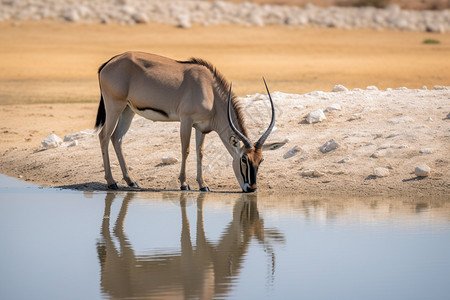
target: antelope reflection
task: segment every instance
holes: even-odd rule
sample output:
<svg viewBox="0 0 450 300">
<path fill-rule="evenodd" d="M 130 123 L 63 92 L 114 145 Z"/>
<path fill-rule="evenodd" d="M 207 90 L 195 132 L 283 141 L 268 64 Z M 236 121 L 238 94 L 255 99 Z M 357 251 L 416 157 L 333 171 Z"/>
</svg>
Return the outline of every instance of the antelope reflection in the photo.
<svg viewBox="0 0 450 300">
<path fill-rule="evenodd" d="M 284 236 L 275 229 L 266 229 L 257 209 L 256 195 L 239 195 L 234 203 L 232 218 L 224 230 L 219 241 L 214 243 L 209 242 L 205 234 L 203 218 L 203 204 L 210 194 L 202 193 L 197 193 L 196 245 L 191 244 L 190 225 L 186 211 L 187 193 L 181 193 L 180 202 L 182 224 L 181 233 L 181 252 L 174 251 L 161 255 L 136 255 L 126 235 L 124 228 L 125 219 L 129 204 L 135 194 L 130 192 L 124 198 L 115 224 L 111 233 L 110 226 L 110 219 L 111 207 L 115 197 L 115 193 L 107 193 L 105 200 L 105 210 L 101 230 L 102 240 L 96 245 L 101 266 L 101 283 L 102 291 L 113 298 L 138 297 L 165 299 L 212 299 L 216 296 L 225 295 L 229 292 L 233 281 L 239 273 L 250 242 L 254 237 L 262 245 L 270 260 L 272 276 L 275 268 L 275 255 L 270 242 L 284 242 Z M 112 241 L 117 238 L 118 246 Z"/>
</svg>

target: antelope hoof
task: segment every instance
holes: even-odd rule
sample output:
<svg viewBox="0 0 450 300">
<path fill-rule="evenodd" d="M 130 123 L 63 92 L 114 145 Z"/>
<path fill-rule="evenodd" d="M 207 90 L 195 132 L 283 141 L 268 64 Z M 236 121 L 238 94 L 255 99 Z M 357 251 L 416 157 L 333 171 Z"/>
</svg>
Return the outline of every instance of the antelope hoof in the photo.
<svg viewBox="0 0 450 300">
<path fill-rule="evenodd" d="M 189 185 L 182 185 L 180 188 L 181 190 L 190 191 L 191 190 Z"/>
<path fill-rule="evenodd" d="M 208 186 L 200 188 L 200 191 L 205 192 L 211 192 L 209 187 Z"/>
<path fill-rule="evenodd" d="M 107 188 L 109 190 L 117 190 L 119 189 L 117 183 L 113 183 L 115 184 L 108 185 Z"/>
<path fill-rule="evenodd" d="M 133 183 L 129 184 L 129 187 L 139 189 L 140 188 L 138 184 L 135 182 L 131 182 Z"/>
</svg>

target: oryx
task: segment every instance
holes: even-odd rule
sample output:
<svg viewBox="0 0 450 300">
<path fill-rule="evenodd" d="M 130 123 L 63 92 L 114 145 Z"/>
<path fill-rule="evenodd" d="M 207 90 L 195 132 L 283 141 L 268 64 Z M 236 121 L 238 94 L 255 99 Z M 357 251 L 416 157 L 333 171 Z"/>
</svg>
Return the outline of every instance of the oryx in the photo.
<svg viewBox="0 0 450 300">
<path fill-rule="evenodd" d="M 257 172 L 262 159 L 262 147 L 275 124 L 275 110 L 267 85 L 264 81 L 271 105 L 272 115 L 269 127 L 256 143 L 251 144 L 243 119 L 243 112 L 231 90 L 231 86 L 213 65 L 201 59 L 193 58 L 187 61 L 178 61 L 152 54 L 137 52 L 126 52 L 112 58 L 101 66 L 98 72 L 101 97 L 95 127 L 101 129 L 99 136 L 103 159 L 106 180 L 109 189 L 119 189 L 111 174 L 108 147 L 111 139 L 125 180 L 130 187 L 138 187 L 137 183 L 130 177 L 122 151 L 122 138 L 129 128 L 135 113 L 154 121 L 179 121 L 182 153 L 181 171 L 179 177 L 182 190 L 190 190 L 186 180 L 186 160 L 188 156 L 192 126 L 196 129 L 197 171 L 197 180 L 201 191 L 210 191 L 202 176 L 203 147 L 205 134 L 216 131 L 224 145 L 233 158 L 233 167 L 235 175 L 243 191 L 248 193 L 257 189 Z"/>
</svg>

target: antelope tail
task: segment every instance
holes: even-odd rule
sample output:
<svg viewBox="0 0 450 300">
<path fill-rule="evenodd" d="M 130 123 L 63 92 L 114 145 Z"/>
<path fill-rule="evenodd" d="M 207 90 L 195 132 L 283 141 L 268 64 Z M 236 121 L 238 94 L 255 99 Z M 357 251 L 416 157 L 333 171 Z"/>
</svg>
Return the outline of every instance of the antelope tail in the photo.
<svg viewBox="0 0 450 300">
<path fill-rule="evenodd" d="M 106 118 L 106 112 L 103 97 L 101 93 L 101 97 L 98 109 L 95 125 L 95 129 L 98 130 L 102 128 L 105 122 Z"/>
</svg>

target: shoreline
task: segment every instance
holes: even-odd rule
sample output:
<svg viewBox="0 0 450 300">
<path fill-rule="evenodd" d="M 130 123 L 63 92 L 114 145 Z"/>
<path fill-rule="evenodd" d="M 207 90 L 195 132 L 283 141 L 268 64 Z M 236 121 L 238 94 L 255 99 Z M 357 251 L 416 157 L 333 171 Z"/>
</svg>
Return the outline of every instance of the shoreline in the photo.
<svg viewBox="0 0 450 300">
<path fill-rule="evenodd" d="M 402 89 L 381 91 L 371 87 L 365 90 L 330 92 L 318 91 L 300 95 L 272 92 L 278 116 L 276 127 L 267 142 L 282 144 L 279 149 L 264 151 L 265 161 L 258 172 L 259 191 L 266 193 L 289 193 L 301 195 L 356 197 L 446 197 L 450 195 L 450 178 L 447 155 L 450 151 L 449 139 L 450 121 L 446 117 L 450 108 L 448 101 L 449 86 L 439 90 L 416 90 Z M 65 132 L 67 142 L 54 149 L 42 150 L 35 144 L 29 147 L 7 149 L 0 156 L 0 173 L 44 186 L 74 189 L 85 191 L 106 190 L 97 135 L 91 129 L 79 132 Z M 135 117 L 130 130 L 124 138 L 124 150 L 132 175 L 145 191 L 177 191 L 179 183 L 177 179 L 180 163 L 163 164 L 161 158 L 172 157 L 180 160 L 178 123 L 151 122 L 141 117 Z M 206 139 L 204 166 L 205 178 L 211 189 L 218 192 L 239 192 L 240 190 L 231 168 L 231 159 L 216 134 L 209 134 Z M 255 94 L 240 99 L 245 108 L 247 123 L 251 136 L 257 136 L 261 126 L 266 123 L 268 116 L 265 95 Z M 305 116 L 316 109 L 324 110 L 334 104 L 341 106 L 340 110 L 325 112 L 327 119 L 311 124 L 305 121 Z M 188 181 L 193 190 L 197 189 L 195 178 L 195 147 L 188 159 Z M 133 190 L 125 187 L 115 155 L 111 147 L 112 171 L 122 191 Z M 414 175 L 414 168 L 422 164 L 428 164 L 432 170 L 428 177 L 421 178 Z M 320 153 L 319 148 L 332 138 L 340 145 L 328 153 Z M 389 174 L 380 176 L 374 174 L 374 168 L 385 168 Z M 68 109 L 69 105 L 53 105 L 52 111 Z M 300 148 L 291 158 L 286 155 L 296 147 Z M 86 108 L 94 109 L 97 104 L 85 104 Z M 262 119 L 251 119 L 256 112 Z M 430 148 L 429 152 L 422 154 L 422 150 Z"/>
</svg>

